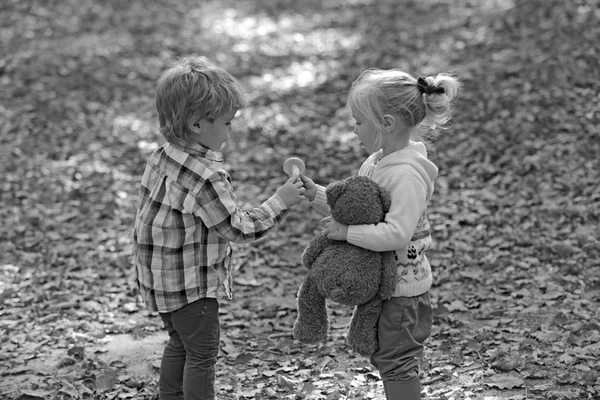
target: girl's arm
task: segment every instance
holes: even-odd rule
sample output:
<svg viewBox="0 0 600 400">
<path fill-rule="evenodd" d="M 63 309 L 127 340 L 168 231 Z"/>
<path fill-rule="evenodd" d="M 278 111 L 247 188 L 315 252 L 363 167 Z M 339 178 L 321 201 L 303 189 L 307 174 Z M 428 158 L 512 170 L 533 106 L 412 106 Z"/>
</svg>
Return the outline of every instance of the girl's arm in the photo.
<svg viewBox="0 0 600 400">
<path fill-rule="evenodd" d="M 315 184 L 313 180 L 301 173 L 300 177 L 306 190 L 305 195 L 311 206 L 320 214 L 324 216 L 330 215 L 330 209 L 328 205 L 325 190 L 326 188 L 320 185 Z"/>
<path fill-rule="evenodd" d="M 316 185 L 317 189 L 316 195 L 313 201 L 310 201 L 309 204 L 320 214 L 324 216 L 330 215 L 330 208 L 327 203 L 327 199 L 325 191 L 326 188 L 320 185 Z"/>
<path fill-rule="evenodd" d="M 374 251 L 389 251 L 407 247 L 416 229 L 419 219 L 426 208 L 427 202 L 427 190 L 424 182 L 412 173 L 404 172 L 394 178 L 387 189 L 391 199 L 391 207 L 383 222 L 377 224 L 363 225 L 353 225 L 348 227 L 347 241 L 354 245 Z"/>
</svg>

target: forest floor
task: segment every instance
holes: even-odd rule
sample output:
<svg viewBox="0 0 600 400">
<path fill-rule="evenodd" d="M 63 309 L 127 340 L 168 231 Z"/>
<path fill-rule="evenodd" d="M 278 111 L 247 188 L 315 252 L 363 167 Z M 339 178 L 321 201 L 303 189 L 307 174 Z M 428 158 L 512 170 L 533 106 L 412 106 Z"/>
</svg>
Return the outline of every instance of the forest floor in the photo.
<svg viewBox="0 0 600 400">
<path fill-rule="evenodd" d="M 304 158 L 309 176 L 324 185 L 355 173 L 366 155 L 354 138 L 344 97 L 351 82 L 365 67 L 401 68 L 422 76 L 451 71 L 465 84 L 450 128 L 436 141 L 431 156 L 441 170 L 429 212 L 435 244 L 429 255 L 435 279 L 430 293 L 435 307 L 434 331 L 428 341 L 422 371 L 423 397 L 432 400 L 600 399 L 600 75 L 600 2 L 596 0 L 351 0 L 227 0 L 219 1 L 167 0 L 162 2 L 70 0 L 53 1 L 7 0 L 0 5 L 0 269 L 0 398 L 11 400 L 72 399 L 157 399 L 158 366 L 166 336 L 159 317 L 146 309 L 137 295 L 131 262 L 131 235 L 138 185 L 147 155 L 160 144 L 153 99 L 156 76 L 177 56 L 205 54 L 229 70 L 248 88 L 249 105 L 234 122 L 234 134 L 223 156 L 242 206 L 259 206 L 285 179 L 281 165 L 289 155 Z M 234 247 L 235 298 L 221 302 L 222 344 L 217 371 L 218 399 L 295 399 L 318 400 L 385 399 L 377 372 L 344 343 L 352 310 L 329 303 L 331 330 L 326 342 L 309 346 L 294 341 L 291 332 L 296 315 L 296 293 L 305 273 L 299 255 L 320 227 L 319 217 L 304 203 L 263 241 Z"/>
</svg>

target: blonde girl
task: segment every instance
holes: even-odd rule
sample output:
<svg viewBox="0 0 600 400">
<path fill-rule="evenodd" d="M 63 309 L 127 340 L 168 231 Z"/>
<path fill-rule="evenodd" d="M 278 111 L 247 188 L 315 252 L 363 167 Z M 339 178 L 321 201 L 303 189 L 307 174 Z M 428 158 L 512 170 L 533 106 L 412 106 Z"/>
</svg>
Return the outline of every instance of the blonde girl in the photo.
<svg viewBox="0 0 600 400">
<path fill-rule="evenodd" d="M 434 190 L 434 181 L 438 172 L 436 165 L 428 159 L 423 137 L 434 132 L 435 127 L 442 127 L 450 120 L 452 102 L 459 93 L 460 83 L 456 78 L 445 74 L 416 78 L 398 69 L 386 70 L 370 69 L 363 72 L 351 86 L 347 103 L 355 120 L 355 133 L 362 146 L 371 153 L 357 173 L 369 177 L 386 189 L 391 198 L 391 207 L 384 221 L 379 224 L 346 226 L 328 217 L 323 220 L 328 237 L 337 240 L 345 240 L 354 245 L 376 251 L 395 251 L 398 266 L 394 296 L 384 302 L 378 325 L 378 349 L 369 360 L 380 372 L 387 400 L 417 400 L 421 399 L 420 366 L 424 350 L 424 343 L 431 333 L 433 312 L 428 292 L 432 283 L 432 273 L 426 254 L 432 243 L 426 209 Z M 317 185 L 308 177 L 302 176 L 307 198 L 315 209 L 325 215 L 329 214 L 324 187 Z"/>
</svg>

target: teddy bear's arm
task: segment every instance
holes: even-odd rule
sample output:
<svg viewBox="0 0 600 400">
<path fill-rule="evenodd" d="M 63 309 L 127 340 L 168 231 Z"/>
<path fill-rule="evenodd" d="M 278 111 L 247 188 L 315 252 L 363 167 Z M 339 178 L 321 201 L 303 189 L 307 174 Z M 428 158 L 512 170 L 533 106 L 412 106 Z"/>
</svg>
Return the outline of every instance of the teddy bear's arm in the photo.
<svg viewBox="0 0 600 400">
<path fill-rule="evenodd" d="M 305 343 L 314 343 L 326 338 L 328 327 L 328 318 L 326 306 L 326 299 L 319 293 L 316 283 L 309 273 L 299 290 L 297 299 L 298 315 L 293 328 L 293 334 L 295 339 Z"/>
<path fill-rule="evenodd" d="M 382 253 L 382 260 L 383 264 L 381 281 L 380 288 L 380 299 L 389 299 L 392 295 L 395 289 L 396 283 L 397 268 L 395 256 L 393 251 L 390 251 Z"/>
<path fill-rule="evenodd" d="M 311 269 L 313 264 L 315 261 L 325 248 L 328 243 L 331 240 L 327 238 L 323 232 L 320 232 L 311 240 L 302 255 L 303 264 L 307 269 Z"/>
</svg>

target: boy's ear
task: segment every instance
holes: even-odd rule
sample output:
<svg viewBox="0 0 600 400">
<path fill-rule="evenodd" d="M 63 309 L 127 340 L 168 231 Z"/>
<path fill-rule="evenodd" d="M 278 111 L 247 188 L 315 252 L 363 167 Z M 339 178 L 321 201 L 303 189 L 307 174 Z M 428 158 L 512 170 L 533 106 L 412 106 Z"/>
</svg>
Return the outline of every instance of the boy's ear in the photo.
<svg viewBox="0 0 600 400">
<path fill-rule="evenodd" d="M 387 132 L 391 132 L 396 126 L 396 121 L 394 117 L 388 114 L 387 114 L 383 116 L 384 123 L 384 127 Z"/>
<path fill-rule="evenodd" d="M 201 130 L 201 125 L 199 121 L 195 121 L 195 122 L 190 121 L 188 127 L 191 131 L 197 134 L 201 133 L 202 129 Z"/>
</svg>

